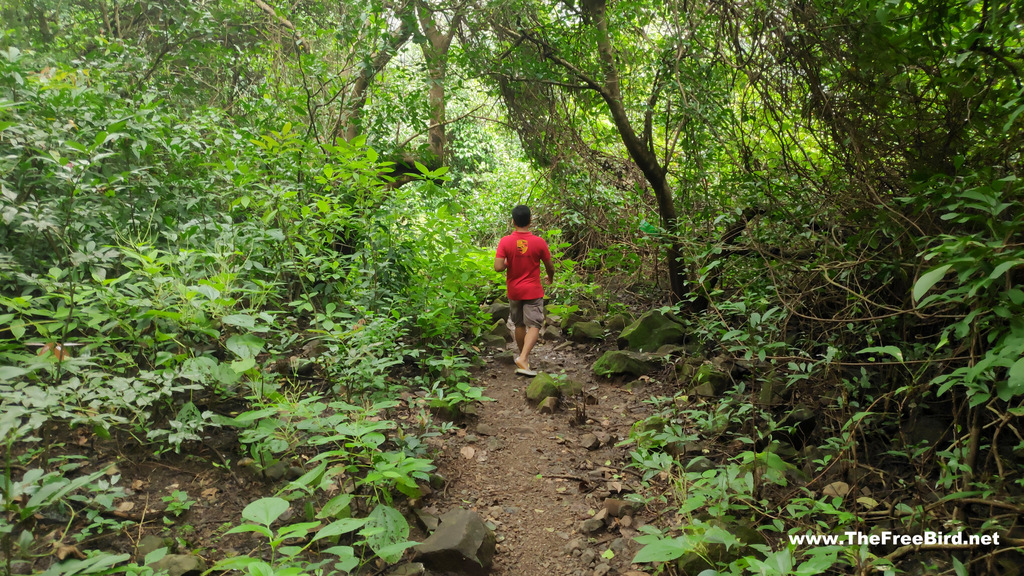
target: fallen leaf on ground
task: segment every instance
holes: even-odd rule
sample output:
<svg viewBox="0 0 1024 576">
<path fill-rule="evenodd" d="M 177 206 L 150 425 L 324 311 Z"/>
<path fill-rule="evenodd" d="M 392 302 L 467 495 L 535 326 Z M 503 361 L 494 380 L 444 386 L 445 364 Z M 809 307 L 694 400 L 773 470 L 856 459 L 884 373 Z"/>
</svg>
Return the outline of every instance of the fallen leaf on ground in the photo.
<svg viewBox="0 0 1024 576">
<path fill-rule="evenodd" d="M 460 452 L 464 458 L 469 459 L 473 459 L 476 452 L 474 448 L 469 446 L 464 446 Z"/>
</svg>

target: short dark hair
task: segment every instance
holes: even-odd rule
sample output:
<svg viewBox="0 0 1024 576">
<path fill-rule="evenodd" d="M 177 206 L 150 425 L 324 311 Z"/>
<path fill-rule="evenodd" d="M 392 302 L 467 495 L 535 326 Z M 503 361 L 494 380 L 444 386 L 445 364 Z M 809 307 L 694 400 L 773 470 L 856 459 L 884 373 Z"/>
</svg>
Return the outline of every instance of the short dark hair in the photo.
<svg viewBox="0 0 1024 576">
<path fill-rule="evenodd" d="M 527 227 L 531 222 L 531 215 L 530 208 L 525 205 L 517 205 L 512 211 L 512 219 L 516 226 L 521 227 Z"/>
</svg>

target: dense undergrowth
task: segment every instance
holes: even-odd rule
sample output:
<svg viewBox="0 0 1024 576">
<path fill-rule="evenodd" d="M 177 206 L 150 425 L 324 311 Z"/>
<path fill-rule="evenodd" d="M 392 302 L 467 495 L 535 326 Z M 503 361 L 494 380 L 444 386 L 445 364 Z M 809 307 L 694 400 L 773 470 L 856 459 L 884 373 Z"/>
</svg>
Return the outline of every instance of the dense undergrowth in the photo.
<svg viewBox="0 0 1024 576">
<path fill-rule="evenodd" d="M 124 564 L 128 557 L 89 548 L 99 535 L 124 529 L 123 523 L 103 523 L 123 487 L 75 456 L 60 456 L 61 429 L 84 429 L 99 437 L 126 436 L 153 454 L 194 450 L 213 429 L 232 428 L 257 470 L 267 470 L 302 453 L 310 469 L 275 496 L 253 502 L 236 531 L 252 530 L 267 538 L 272 555 L 232 559 L 224 568 L 268 561 L 280 571 L 305 550 L 281 545 L 282 540 L 307 535 L 307 546 L 322 550 L 320 564 L 348 571 L 376 556 L 394 562 L 407 546 L 408 525 L 391 504 L 395 495 L 414 496 L 433 468 L 421 440 L 437 431 L 429 411 L 444 408 L 449 414 L 482 397 L 467 373 L 484 319 L 479 306 L 494 286 L 490 250 L 478 248 L 437 186 L 445 172 L 422 169 L 418 181 L 399 188 L 389 186 L 391 167 L 359 139 L 334 146 L 316 145 L 268 107 L 258 123 L 237 122 L 213 108 L 172 109 L 159 93 L 146 91 L 124 98 L 122 78 L 102 61 L 69 67 L 11 45 L 3 47 L 0 140 L 3 242 L 0 311 L 3 466 L 2 553 L 5 571 L 25 559 L 54 575 L 146 570 Z M 423 391 L 422 417 L 398 424 L 389 412 L 401 391 Z M 298 497 L 305 501 L 310 520 L 270 532 L 272 521 Z M 66 519 L 57 541 L 36 520 L 42 511 Z M 324 498 L 326 486 L 353 483 L 340 497 Z M 78 558 L 50 557 L 61 546 L 80 548 Z"/>
</svg>

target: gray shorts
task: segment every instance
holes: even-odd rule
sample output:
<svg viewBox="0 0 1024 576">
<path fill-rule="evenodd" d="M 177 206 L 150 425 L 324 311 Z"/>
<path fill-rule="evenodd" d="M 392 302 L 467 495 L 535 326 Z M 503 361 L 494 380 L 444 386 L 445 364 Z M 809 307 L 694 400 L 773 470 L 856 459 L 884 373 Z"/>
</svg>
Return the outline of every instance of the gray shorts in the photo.
<svg viewBox="0 0 1024 576">
<path fill-rule="evenodd" d="M 523 326 L 541 328 L 543 324 L 544 316 L 544 298 L 539 298 L 530 300 L 510 300 L 510 319 L 515 326 Z"/>
</svg>

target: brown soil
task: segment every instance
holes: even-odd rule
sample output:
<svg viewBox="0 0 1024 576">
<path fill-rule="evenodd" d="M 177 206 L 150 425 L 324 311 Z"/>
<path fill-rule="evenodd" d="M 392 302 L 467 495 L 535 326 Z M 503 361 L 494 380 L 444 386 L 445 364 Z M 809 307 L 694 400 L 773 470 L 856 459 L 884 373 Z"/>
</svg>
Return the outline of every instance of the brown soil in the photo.
<svg viewBox="0 0 1024 576">
<path fill-rule="evenodd" d="M 443 492 L 432 495 L 429 502 L 440 514 L 456 506 L 476 510 L 493 524 L 499 541 L 492 574 L 511 576 L 549 574 L 568 575 L 625 574 L 639 569 L 629 564 L 638 547 L 629 538 L 657 512 L 636 504 L 637 512 L 624 518 L 608 518 L 603 528 L 583 534 L 581 523 L 603 510 L 606 498 L 624 499 L 639 489 L 639 479 L 630 467 L 629 448 L 616 446 L 619 440 L 628 438 L 630 427 L 652 410 L 643 400 L 661 392 L 653 382 L 632 390 L 596 377 L 590 369 L 599 352 L 598 348 L 566 343 L 539 345 L 530 359 L 535 370 L 564 375 L 584 385 L 584 392 L 597 404 L 586 406 L 585 421 L 576 424 L 582 399 L 564 399 L 558 413 L 542 414 L 525 400 L 528 378 L 515 375 L 511 351 L 504 351 L 486 359 L 487 363 L 477 382 L 494 401 L 482 403 L 476 420 L 446 442 L 436 461 L 441 474 L 449 480 Z M 602 440 L 600 448 L 589 450 L 581 444 L 588 433 Z"/>
</svg>

